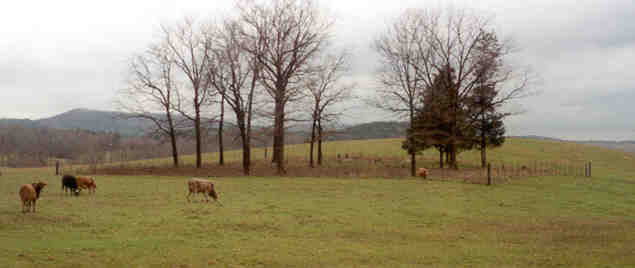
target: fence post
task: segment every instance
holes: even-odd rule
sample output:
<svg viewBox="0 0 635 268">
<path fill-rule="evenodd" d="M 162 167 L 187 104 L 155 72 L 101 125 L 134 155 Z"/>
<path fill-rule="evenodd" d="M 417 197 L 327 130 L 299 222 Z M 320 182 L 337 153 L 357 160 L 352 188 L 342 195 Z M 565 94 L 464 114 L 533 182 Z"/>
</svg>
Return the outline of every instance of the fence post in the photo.
<svg viewBox="0 0 635 268">
<path fill-rule="evenodd" d="M 490 186 L 491 186 L 492 181 L 491 174 L 491 163 L 488 163 L 487 168 L 487 175 L 488 181 L 487 185 Z"/>
<path fill-rule="evenodd" d="M 55 174 L 56 176 L 59 175 L 59 160 L 57 160 L 56 163 L 56 173 Z"/>
<path fill-rule="evenodd" d="M 591 166 L 592 168 L 592 164 L 590 161 L 588 164 L 588 177 L 592 177 L 592 170 Z"/>
</svg>

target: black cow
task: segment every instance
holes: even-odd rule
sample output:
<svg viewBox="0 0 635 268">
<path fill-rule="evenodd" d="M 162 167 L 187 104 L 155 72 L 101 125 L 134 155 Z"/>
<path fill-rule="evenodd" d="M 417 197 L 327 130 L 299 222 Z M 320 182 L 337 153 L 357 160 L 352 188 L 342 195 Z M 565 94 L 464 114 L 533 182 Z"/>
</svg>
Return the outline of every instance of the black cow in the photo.
<svg viewBox="0 0 635 268">
<path fill-rule="evenodd" d="M 71 196 L 74 192 L 74 194 L 79 195 L 79 191 L 80 191 L 77 184 L 77 180 L 75 176 L 69 175 L 64 175 L 62 178 L 62 190 L 66 193 L 68 188 L 69 189 L 70 189 Z"/>
</svg>

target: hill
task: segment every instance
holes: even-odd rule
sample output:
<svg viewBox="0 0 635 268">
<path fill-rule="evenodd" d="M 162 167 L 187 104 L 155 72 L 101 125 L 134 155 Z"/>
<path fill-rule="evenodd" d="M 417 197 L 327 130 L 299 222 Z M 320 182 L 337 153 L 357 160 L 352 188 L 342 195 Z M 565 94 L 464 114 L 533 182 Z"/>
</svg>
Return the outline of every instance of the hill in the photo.
<svg viewBox="0 0 635 268">
<path fill-rule="evenodd" d="M 143 130 L 151 126 L 150 122 L 146 120 L 136 119 L 124 119 L 131 114 L 112 111 L 103 111 L 87 109 L 75 109 L 50 117 L 36 120 L 24 119 L 0 119 L 0 124 L 9 124 L 20 125 L 30 127 L 45 127 L 59 129 L 78 129 L 99 132 L 116 132 L 126 136 L 134 136 L 142 134 Z M 391 138 L 404 137 L 407 126 L 406 122 L 392 122 L 382 121 L 349 126 L 338 130 L 329 140 L 349 140 L 372 139 Z M 299 125 L 288 130 L 289 135 L 308 136 L 310 125 Z"/>
<path fill-rule="evenodd" d="M 148 121 L 137 119 L 124 119 L 128 114 L 119 112 L 91 110 L 87 109 L 76 109 L 48 118 L 40 119 L 35 121 L 38 125 L 58 129 L 79 129 L 100 132 L 115 132 L 129 136 L 138 135 L 142 133 L 144 129 L 150 126 Z"/>
<path fill-rule="evenodd" d="M 18 119 L 6 118 L 0 119 L 0 124 L 7 125 L 17 125 L 25 127 L 43 127 L 55 129 L 75 129 L 92 131 L 97 132 L 115 132 L 127 136 L 134 136 L 142 134 L 144 129 L 150 126 L 150 122 L 139 119 L 126 119 L 129 114 L 111 111 L 102 111 L 86 109 L 74 109 L 52 117 L 33 120 L 29 119 Z"/>
<path fill-rule="evenodd" d="M 151 127 L 151 123 L 145 120 L 137 119 L 124 119 L 130 116 L 126 113 L 111 111 L 103 111 L 87 109 L 74 109 L 52 117 L 34 120 L 26 119 L 0 119 L 0 125 L 19 125 L 30 128 L 37 127 L 45 127 L 57 129 L 77 129 L 98 132 L 115 132 L 125 136 L 138 136 L 144 133 L 144 129 Z M 378 121 L 342 127 L 331 133 L 328 139 L 329 141 L 378 139 L 393 138 L 401 138 L 405 136 L 408 125 L 406 122 L 392 121 Z M 572 141 L 578 143 L 635 153 L 635 141 L 602 141 L 593 140 L 589 141 Z M 307 139 L 310 133 L 308 125 L 299 125 L 288 130 L 289 142 L 296 143 Z M 565 140 L 543 136 L 527 135 L 529 136 L 512 136 L 516 138 L 557 141 Z M 232 127 L 228 126 L 226 131 L 231 132 Z"/>
<path fill-rule="evenodd" d="M 408 127 L 408 123 L 395 121 L 379 121 L 377 122 L 365 123 L 347 127 L 339 131 L 328 140 L 357 140 L 374 139 L 397 138 L 406 136 L 406 131 Z"/>
<path fill-rule="evenodd" d="M 626 151 L 626 152 L 635 153 L 635 141 L 595 141 L 591 140 L 593 141 L 577 141 L 578 143 L 592 145 L 606 148 L 611 149 Z"/>
</svg>

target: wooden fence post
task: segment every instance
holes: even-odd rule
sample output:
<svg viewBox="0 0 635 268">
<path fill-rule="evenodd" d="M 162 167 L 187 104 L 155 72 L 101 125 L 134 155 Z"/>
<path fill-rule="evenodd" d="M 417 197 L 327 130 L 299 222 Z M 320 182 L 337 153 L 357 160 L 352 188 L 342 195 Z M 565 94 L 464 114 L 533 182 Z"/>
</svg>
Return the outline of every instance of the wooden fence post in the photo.
<svg viewBox="0 0 635 268">
<path fill-rule="evenodd" d="M 488 181 L 487 185 L 490 186 L 491 186 L 492 181 L 491 174 L 491 163 L 488 163 L 487 168 L 487 175 Z"/>
<path fill-rule="evenodd" d="M 56 161 L 56 171 L 55 175 L 59 175 L 59 161 L 60 160 Z"/>
<path fill-rule="evenodd" d="M 592 177 L 592 170 L 591 166 L 592 168 L 592 164 L 590 161 L 588 164 L 588 177 Z"/>
</svg>

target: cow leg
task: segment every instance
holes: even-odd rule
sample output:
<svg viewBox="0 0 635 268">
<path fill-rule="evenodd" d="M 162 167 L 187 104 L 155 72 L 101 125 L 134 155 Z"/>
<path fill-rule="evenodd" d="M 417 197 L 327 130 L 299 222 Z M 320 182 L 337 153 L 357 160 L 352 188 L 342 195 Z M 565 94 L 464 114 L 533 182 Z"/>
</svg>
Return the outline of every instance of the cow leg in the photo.
<svg viewBox="0 0 635 268">
<path fill-rule="evenodd" d="M 191 190 L 186 197 L 188 202 L 191 202 L 190 197 L 192 193 Z"/>
<path fill-rule="evenodd" d="M 35 214 L 36 210 L 36 200 L 33 200 L 32 203 L 32 207 L 33 205 L 32 210 Z"/>
</svg>

